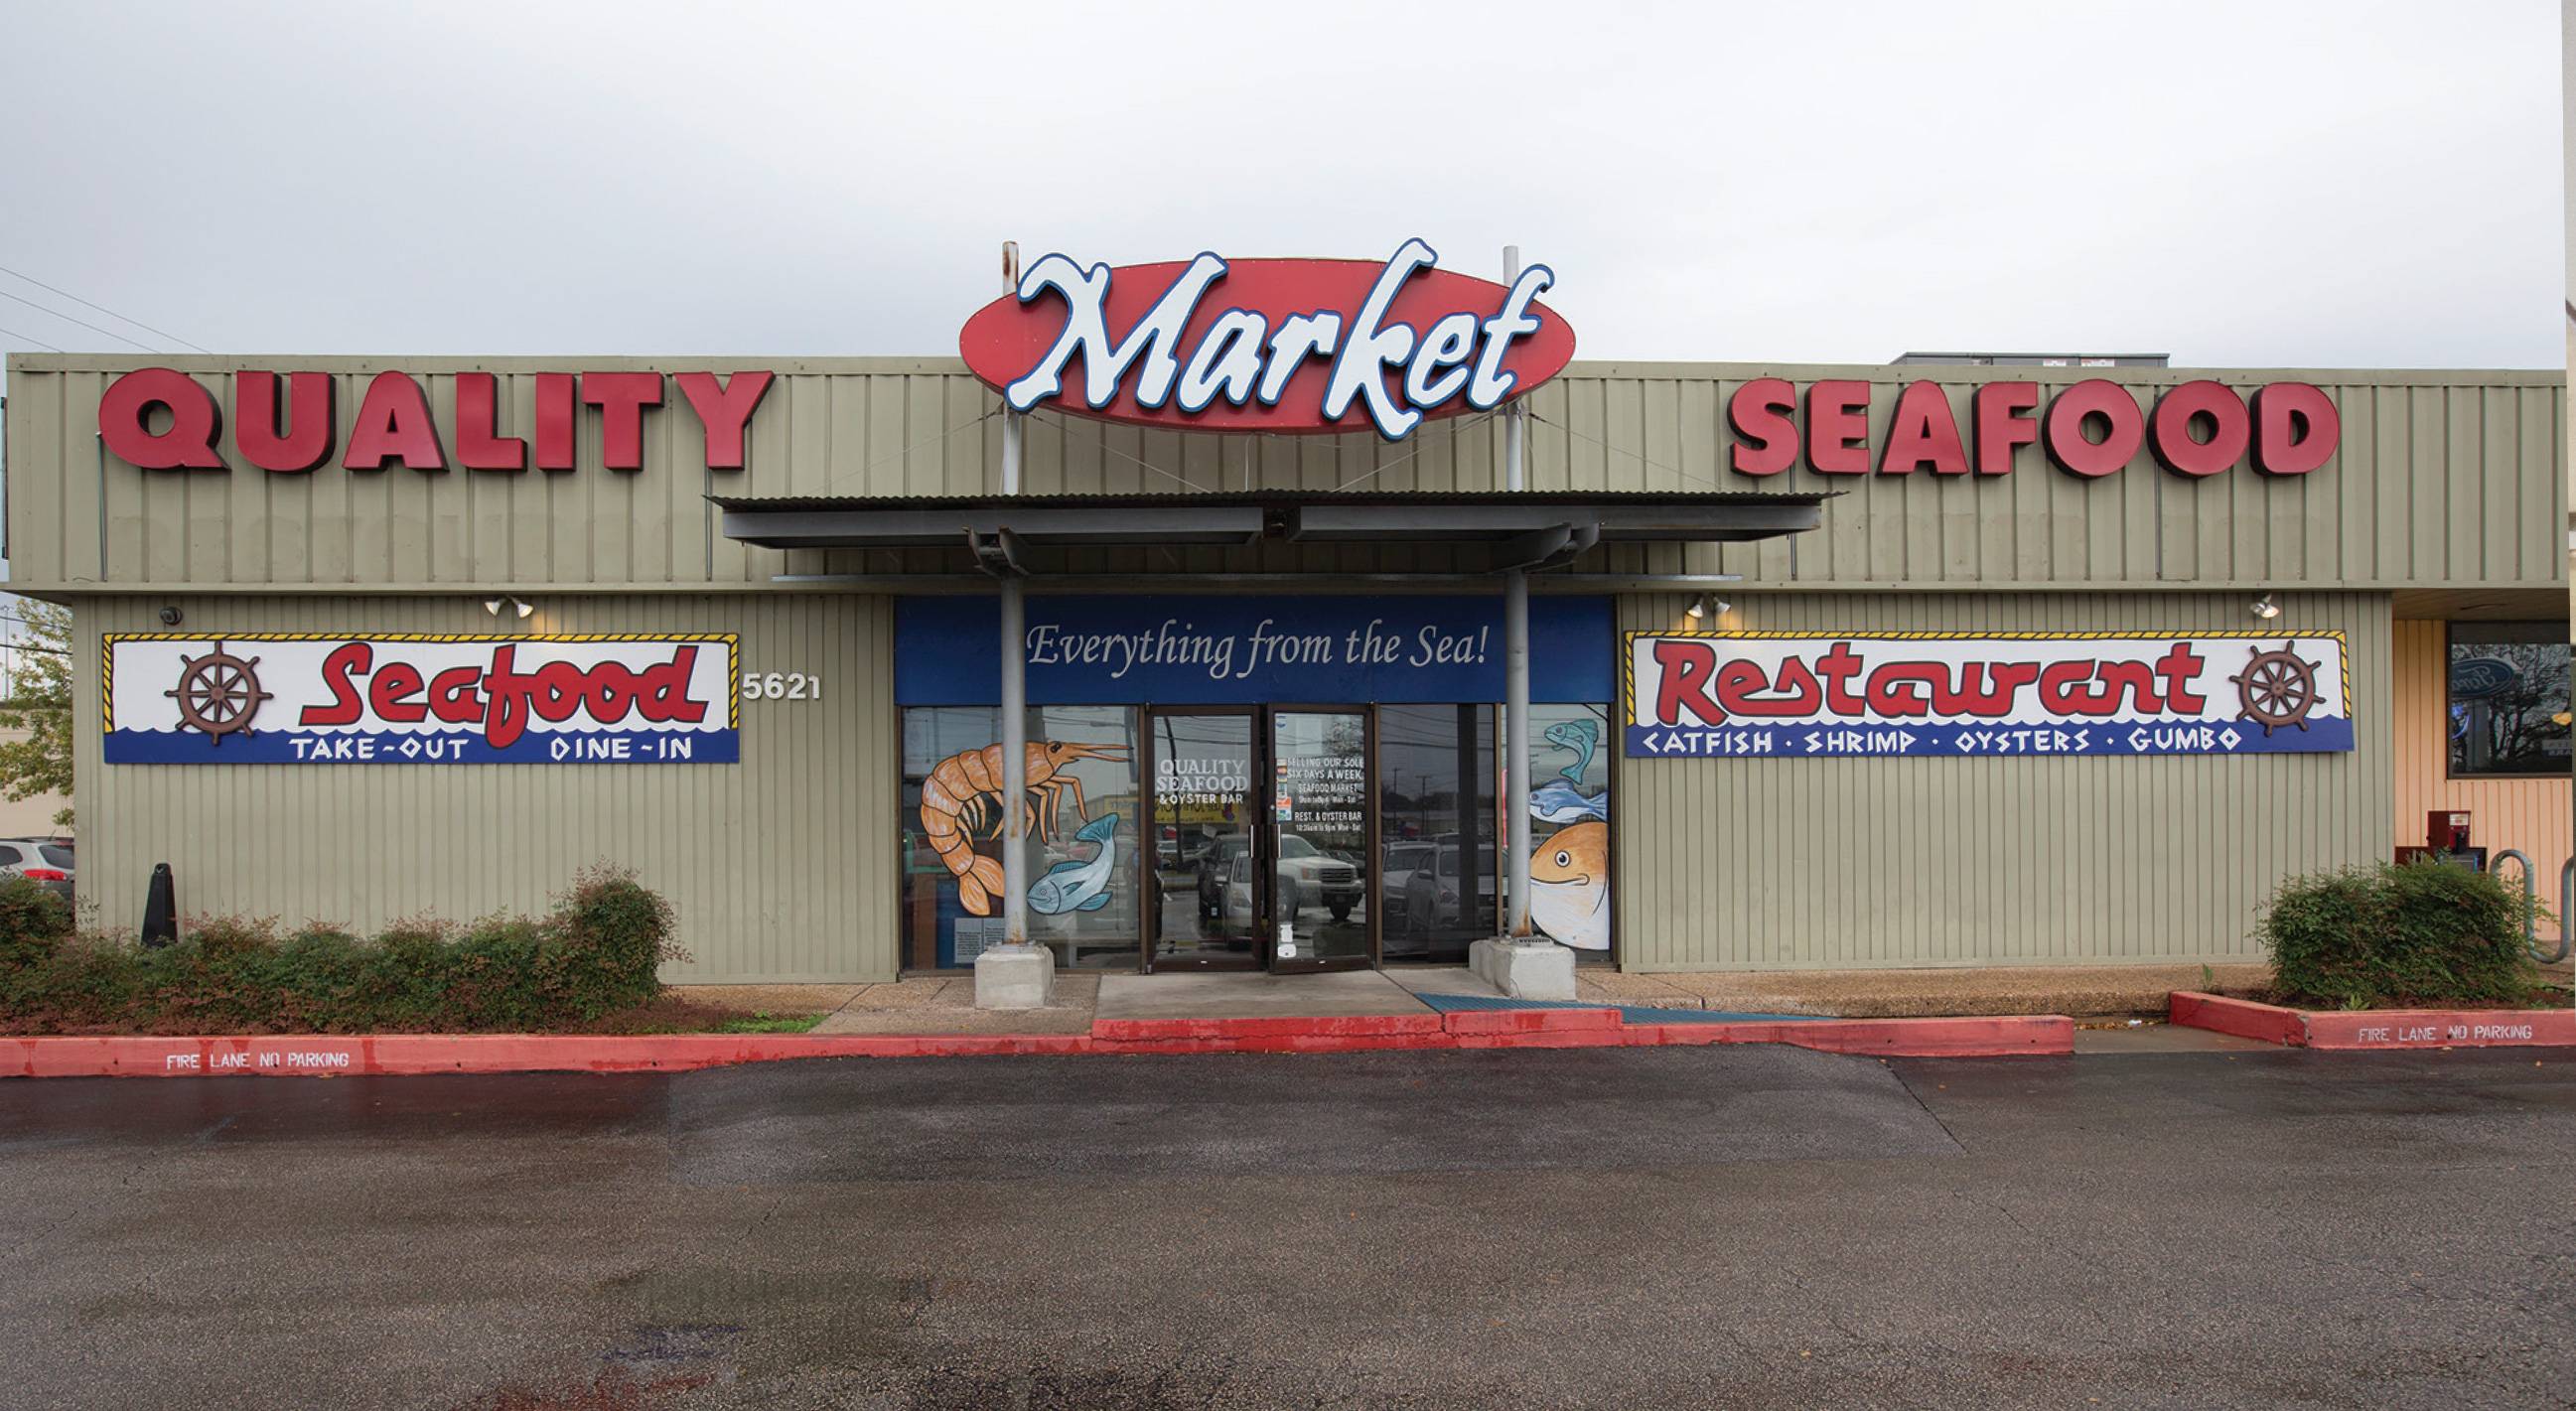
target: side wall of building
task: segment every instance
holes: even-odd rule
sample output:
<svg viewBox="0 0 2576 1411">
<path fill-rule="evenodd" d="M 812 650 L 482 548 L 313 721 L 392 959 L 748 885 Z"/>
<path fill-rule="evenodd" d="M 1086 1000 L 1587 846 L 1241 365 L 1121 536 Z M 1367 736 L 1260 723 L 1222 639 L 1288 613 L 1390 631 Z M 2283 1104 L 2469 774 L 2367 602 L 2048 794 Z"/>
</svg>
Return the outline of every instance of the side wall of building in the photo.
<svg viewBox="0 0 2576 1411">
<path fill-rule="evenodd" d="M 2531 859 L 2543 900 L 2554 905 L 2559 872 L 2576 848 L 2576 817 L 2571 817 L 2571 798 L 2576 792 L 2569 779 L 2455 779 L 2449 778 L 2446 622 L 2401 620 L 2394 623 L 2394 838 L 2407 845 L 2423 838 L 2425 813 L 2434 809 L 2471 811 L 2474 843 L 2495 852 L 2515 848 Z"/>
<path fill-rule="evenodd" d="M 2383 594 L 2283 594 L 2280 627 L 2347 633 L 2358 741 L 2352 753 L 2196 756 L 1855 759 L 1623 759 L 1615 793 L 1615 904 L 1621 965 L 1640 971 L 2180 962 L 2259 959 L 2252 932 L 2259 906 L 2285 876 L 2385 857 L 2391 808 L 2391 604 Z M 1742 594 L 1719 629 L 2010 631 L 2242 629 L 2251 624 L 2242 594 Z M 1689 595 L 1648 594 L 1621 599 L 1623 630 L 1681 629 Z"/>
<path fill-rule="evenodd" d="M 690 961 L 666 968 L 668 979 L 746 981 L 890 980 L 896 971 L 897 743 L 893 726 L 891 601 L 882 597 L 784 593 L 758 596 L 571 596 L 541 601 L 531 618 L 493 617 L 472 597 L 86 597 L 76 601 L 79 804 L 92 826 L 81 843 L 81 887 L 100 923 L 122 931 L 139 925 L 149 873 L 158 861 L 172 864 L 183 913 L 273 915 L 290 924 L 318 918 L 370 931 L 398 918 L 539 911 L 579 870 L 602 862 L 631 868 L 674 904 Z M 100 635 L 166 630 L 156 615 L 166 600 L 192 633 L 738 632 L 743 672 L 800 671 L 822 678 L 821 700 L 743 702 L 740 765 L 104 765 L 101 760 Z"/>
</svg>

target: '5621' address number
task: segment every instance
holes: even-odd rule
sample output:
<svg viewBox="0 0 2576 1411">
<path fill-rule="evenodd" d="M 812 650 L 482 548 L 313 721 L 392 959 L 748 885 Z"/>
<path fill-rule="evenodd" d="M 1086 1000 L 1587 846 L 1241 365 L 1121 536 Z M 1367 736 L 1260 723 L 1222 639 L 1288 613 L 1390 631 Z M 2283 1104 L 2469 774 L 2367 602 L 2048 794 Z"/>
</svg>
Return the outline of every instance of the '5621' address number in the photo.
<svg viewBox="0 0 2576 1411">
<path fill-rule="evenodd" d="M 797 672 L 751 672 L 745 674 L 741 684 L 742 698 L 747 701 L 774 700 L 792 701 L 819 700 L 822 694 L 822 682 L 820 676 Z"/>
</svg>

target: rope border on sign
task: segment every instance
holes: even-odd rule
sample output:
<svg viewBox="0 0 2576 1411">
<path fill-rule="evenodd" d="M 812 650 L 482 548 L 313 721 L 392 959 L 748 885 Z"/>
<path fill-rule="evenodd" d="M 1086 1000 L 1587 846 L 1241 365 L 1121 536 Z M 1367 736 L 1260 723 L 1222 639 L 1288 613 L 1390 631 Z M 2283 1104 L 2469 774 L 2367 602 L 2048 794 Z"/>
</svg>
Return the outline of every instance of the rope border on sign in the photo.
<svg viewBox="0 0 2576 1411">
<path fill-rule="evenodd" d="M 2185 630 L 2168 632 L 2137 630 L 2051 631 L 2010 630 L 1984 631 L 1884 631 L 1838 632 L 1827 630 L 1684 630 L 1630 629 L 1621 631 L 1621 725 L 1635 727 L 1635 641 L 1640 638 L 1771 640 L 1802 639 L 1857 641 L 1990 640 L 2037 641 L 2206 640 L 2333 641 L 2336 645 L 2345 718 L 2358 721 L 2352 690 L 2352 664 L 2347 633 L 2340 629 L 2269 631 L 2234 629 Z"/>
<path fill-rule="evenodd" d="M 586 644 L 634 642 L 724 643 L 728 657 L 728 729 L 739 731 L 741 696 L 740 634 L 736 633 L 402 633 L 239 632 L 235 633 L 131 632 L 101 634 L 101 724 L 104 732 L 114 731 L 114 647 L 124 642 L 397 642 L 443 644 L 474 643 L 563 643 Z"/>
</svg>

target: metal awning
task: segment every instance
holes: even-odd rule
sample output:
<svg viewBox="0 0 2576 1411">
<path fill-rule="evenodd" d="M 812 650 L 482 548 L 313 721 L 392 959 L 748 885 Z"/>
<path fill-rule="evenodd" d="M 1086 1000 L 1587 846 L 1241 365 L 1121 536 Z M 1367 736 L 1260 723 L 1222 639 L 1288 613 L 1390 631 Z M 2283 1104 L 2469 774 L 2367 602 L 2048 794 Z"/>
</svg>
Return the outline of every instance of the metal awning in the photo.
<svg viewBox="0 0 2576 1411">
<path fill-rule="evenodd" d="M 1494 548 L 1493 570 L 1561 566 L 1595 544 L 1625 542 L 1740 542 L 1777 537 L 1817 527 L 1826 495 L 1722 492 L 1449 492 L 1266 490 L 1193 494 L 1065 495 L 827 498 L 709 497 L 722 510 L 722 531 L 729 539 L 777 550 L 965 546 L 985 571 L 1006 575 L 1025 574 L 1024 548 L 1249 545 L 1262 539 L 1311 544 L 1486 544 Z"/>
</svg>

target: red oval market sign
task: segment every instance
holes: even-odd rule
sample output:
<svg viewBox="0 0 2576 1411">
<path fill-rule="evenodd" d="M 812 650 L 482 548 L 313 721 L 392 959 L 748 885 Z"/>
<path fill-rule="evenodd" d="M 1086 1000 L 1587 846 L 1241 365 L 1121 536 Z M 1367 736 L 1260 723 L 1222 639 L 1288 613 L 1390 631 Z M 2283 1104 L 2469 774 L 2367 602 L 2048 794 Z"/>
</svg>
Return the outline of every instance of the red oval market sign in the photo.
<svg viewBox="0 0 2576 1411">
<path fill-rule="evenodd" d="M 1023 413 L 1050 404 L 1069 414 L 1166 429 L 1330 433 L 1372 425 L 1387 440 L 1404 440 L 1424 419 L 1492 409 L 1558 375 L 1574 354 L 1575 336 L 1561 316 L 1534 300 L 1554 279 L 1545 265 L 1524 269 L 1510 287 L 1435 267 L 1437 254 L 1421 240 L 1409 240 L 1386 262 L 1310 259 L 1225 259 L 1208 252 L 1186 262 L 1084 267 L 1060 253 L 1045 256 L 1024 272 L 1015 291 L 975 312 L 960 331 L 960 352 L 972 372 Z"/>
</svg>

